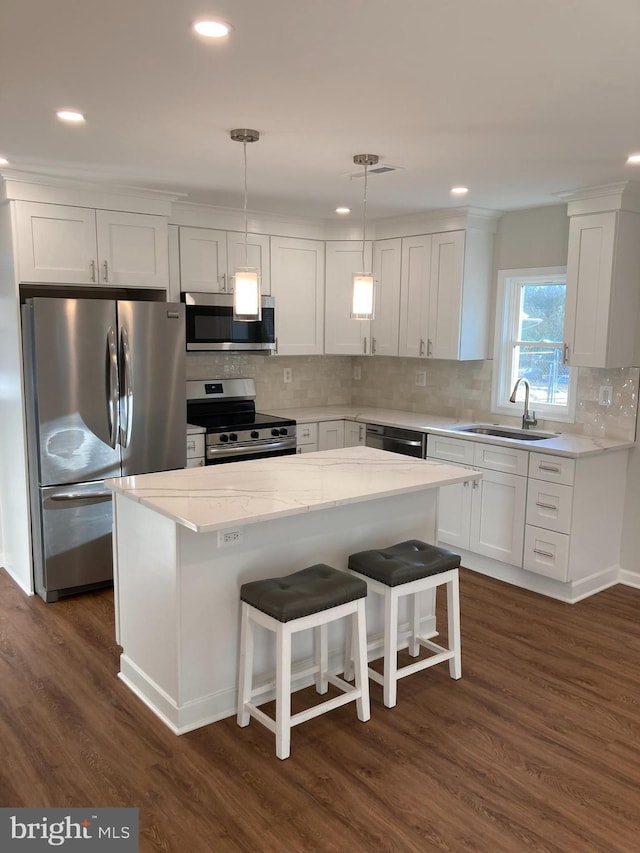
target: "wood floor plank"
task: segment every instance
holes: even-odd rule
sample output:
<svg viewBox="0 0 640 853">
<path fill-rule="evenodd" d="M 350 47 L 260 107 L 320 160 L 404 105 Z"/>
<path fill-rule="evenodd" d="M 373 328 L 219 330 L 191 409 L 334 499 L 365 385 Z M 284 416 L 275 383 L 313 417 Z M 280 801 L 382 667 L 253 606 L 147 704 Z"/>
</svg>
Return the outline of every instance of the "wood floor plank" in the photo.
<svg viewBox="0 0 640 853">
<path fill-rule="evenodd" d="M 241 730 L 231 718 L 177 738 L 117 679 L 119 650 L 114 641 L 113 594 L 108 589 L 46 605 L 37 598 L 27 598 L 0 570 L 0 804 L 15 806 L 137 806 L 140 810 L 140 850 L 146 853 L 353 851 L 518 853 L 523 850 L 559 853 L 635 853 L 640 847 L 640 591 L 618 586 L 575 605 L 566 605 L 467 571 L 461 571 L 463 679 L 451 681 L 446 664 L 400 681 L 396 709 L 385 709 L 380 686 L 371 684 L 372 719 L 360 724 L 351 703 L 294 729 L 291 759 L 276 760 L 273 735 L 255 722 Z M 310 689 L 294 697 L 296 708 L 316 698 Z"/>
</svg>

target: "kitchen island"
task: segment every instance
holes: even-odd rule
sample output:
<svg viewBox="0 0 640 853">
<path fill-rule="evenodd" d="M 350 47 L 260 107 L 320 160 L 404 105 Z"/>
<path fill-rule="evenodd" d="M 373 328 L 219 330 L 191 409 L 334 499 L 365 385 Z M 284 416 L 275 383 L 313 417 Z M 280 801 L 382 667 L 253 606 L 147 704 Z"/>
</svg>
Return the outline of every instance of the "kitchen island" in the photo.
<svg viewBox="0 0 640 853">
<path fill-rule="evenodd" d="M 287 574 L 320 562 L 344 569 L 349 553 L 414 538 L 436 542 L 438 487 L 478 479 L 481 473 L 443 463 L 420 460 L 366 447 L 354 447 L 299 456 L 291 456 L 120 478 L 107 482 L 114 494 L 114 573 L 117 640 L 123 648 L 119 676 L 177 735 L 235 714 L 240 585 L 245 582 Z M 266 676 L 275 669 L 272 644 L 257 642 L 255 672 Z M 330 663 L 335 672 L 342 672 L 342 625 L 329 632 Z M 294 659 L 303 670 L 311 658 L 311 637 L 303 636 L 294 647 Z M 381 630 L 382 612 L 378 601 L 367 601 L 368 634 Z M 435 625 L 432 597 L 423 602 L 422 619 Z"/>
</svg>

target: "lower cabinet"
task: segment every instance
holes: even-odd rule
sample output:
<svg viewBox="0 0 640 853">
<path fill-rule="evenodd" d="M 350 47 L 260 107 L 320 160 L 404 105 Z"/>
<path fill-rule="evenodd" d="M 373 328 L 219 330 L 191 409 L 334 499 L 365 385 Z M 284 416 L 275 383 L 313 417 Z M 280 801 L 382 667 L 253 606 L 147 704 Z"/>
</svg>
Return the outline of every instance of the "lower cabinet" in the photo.
<svg viewBox="0 0 640 853">
<path fill-rule="evenodd" d="M 297 442 L 296 453 L 312 452 L 320 450 L 327 450 L 366 444 L 366 424 L 355 421 L 345 420 L 333 420 L 316 423 L 303 423 L 297 425 Z"/>
<path fill-rule="evenodd" d="M 345 429 L 345 424 L 344 420 L 335 420 L 333 421 L 323 421 L 318 424 L 318 450 L 330 450 L 344 447 Z"/>
<path fill-rule="evenodd" d="M 362 445 L 366 445 L 366 424 L 361 422 L 345 420 L 344 423 L 344 447 L 348 447 Z"/>
<path fill-rule="evenodd" d="M 298 454 L 318 451 L 318 423 L 298 423 L 296 430 L 296 452 Z"/>
</svg>

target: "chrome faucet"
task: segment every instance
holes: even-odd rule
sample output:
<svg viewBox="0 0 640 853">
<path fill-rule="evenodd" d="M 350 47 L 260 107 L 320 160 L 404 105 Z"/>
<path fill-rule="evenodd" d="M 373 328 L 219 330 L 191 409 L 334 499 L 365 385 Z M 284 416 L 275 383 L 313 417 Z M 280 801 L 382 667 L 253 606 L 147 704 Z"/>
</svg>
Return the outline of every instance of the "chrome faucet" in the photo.
<svg viewBox="0 0 640 853">
<path fill-rule="evenodd" d="M 522 421 L 522 428 L 526 430 L 531 426 L 535 426 L 537 424 L 537 420 L 535 416 L 535 411 L 529 412 L 529 405 L 530 383 L 526 378 L 520 376 L 515 383 L 510 399 L 510 403 L 516 403 L 516 396 L 519 385 L 523 383 L 525 388 L 524 411 Z"/>
</svg>

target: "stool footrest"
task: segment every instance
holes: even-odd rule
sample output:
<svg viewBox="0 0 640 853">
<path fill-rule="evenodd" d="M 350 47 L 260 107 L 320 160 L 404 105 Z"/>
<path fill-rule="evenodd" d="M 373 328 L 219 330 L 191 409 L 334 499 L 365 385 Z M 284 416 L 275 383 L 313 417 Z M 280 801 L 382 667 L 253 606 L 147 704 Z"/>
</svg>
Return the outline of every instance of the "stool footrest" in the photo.
<svg viewBox="0 0 640 853">
<path fill-rule="evenodd" d="M 291 715 L 289 724 L 292 727 L 334 709 L 353 701 L 361 696 L 362 692 L 360 688 L 356 688 L 337 677 L 329 676 L 330 683 L 344 691 L 341 695 L 329 699 L 301 712 Z M 250 715 L 260 722 L 272 732 L 276 732 L 276 721 L 269 716 L 252 702 L 247 702 L 244 707 L 249 711 Z"/>
</svg>

